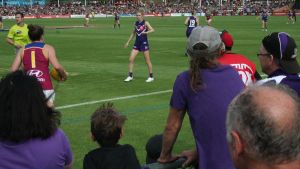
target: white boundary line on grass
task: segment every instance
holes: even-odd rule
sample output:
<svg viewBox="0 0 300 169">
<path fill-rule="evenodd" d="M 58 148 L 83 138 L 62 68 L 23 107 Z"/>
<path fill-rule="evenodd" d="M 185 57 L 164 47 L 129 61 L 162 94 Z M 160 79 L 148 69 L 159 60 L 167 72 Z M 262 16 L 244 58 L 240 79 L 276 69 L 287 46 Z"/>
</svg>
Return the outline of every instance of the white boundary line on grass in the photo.
<svg viewBox="0 0 300 169">
<path fill-rule="evenodd" d="M 121 97 L 117 97 L 108 99 L 98 100 L 85 102 L 74 104 L 67 105 L 63 106 L 56 107 L 57 110 L 58 108 L 58 110 L 70 108 L 77 107 L 81 106 L 94 104 L 104 102 L 120 100 L 123 100 L 135 98 L 146 96 L 155 95 L 166 93 L 169 93 L 173 91 L 171 90 L 164 90 L 162 91 L 153 92 L 134 95 L 125 96 Z"/>
<path fill-rule="evenodd" d="M 107 99 L 91 101 L 85 102 L 74 104 L 67 105 L 63 106 L 59 106 L 55 108 L 58 109 L 58 110 L 70 108 L 77 107 L 81 106 L 94 104 L 99 103 L 111 101 L 122 100 L 130 99 L 135 98 L 146 96 L 155 95 L 166 93 L 172 92 L 172 90 L 162 90 L 164 91 L 159 91 L 155 92 L 145 93 L 141 94 L 133 95 L 118 97 Z M 263 77 L 266 77 L 266 75 L 264 74 L 260 75 Z"/>
</svg>

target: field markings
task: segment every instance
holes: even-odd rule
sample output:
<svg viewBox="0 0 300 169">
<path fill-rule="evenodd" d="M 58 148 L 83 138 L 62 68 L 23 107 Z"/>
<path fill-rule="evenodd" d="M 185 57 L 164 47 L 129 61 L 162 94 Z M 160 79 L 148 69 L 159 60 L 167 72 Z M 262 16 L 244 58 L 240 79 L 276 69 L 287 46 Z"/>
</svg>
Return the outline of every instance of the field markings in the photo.
<svg viewBox="0 0 300 169">
<path fill-rule="evenodd" d="M 59 106 L 55 108 L 59 110 L 64 109 L 76 107 L 87 105 L 91 105 L 93 104 L 105 102 L 112 101 L 121 100 L 125 100 L 135 98 L 147 96 L 156 95 L 167 93 L 169 93 L 173 91 L 171 90 L 162 90 L 164 91 L 159 91 L 155 92 L 145 93 L 141 94 L 133 95 L 118 97 L 107 99 L 97 100 L 85 102 L 74 104 L 67 105 L 63 106 Z"/>
<path fill-rule="evenodd" d="M 155 92 L 145 93 L 141 94 L 133 95 L 118 97 L 107 99 L 97 100 L 85 102 L 74 104 L 72 104 L 61 106 L 56 107 L 56 109 L 60 110 L 65 109 L 76 107 L 78 107 L 82 106 L 95 104 L 104 102 L 120 100 L 125 100 L 135 98 L 147 96 L 156 95 L 167 93 L 169 93 L 173 91 L 171 90 L 162 90 L 164 91 L 159 91 Z M 264 74 L 262 76 L 264 78 L 267 76 Z"/>
</svg>

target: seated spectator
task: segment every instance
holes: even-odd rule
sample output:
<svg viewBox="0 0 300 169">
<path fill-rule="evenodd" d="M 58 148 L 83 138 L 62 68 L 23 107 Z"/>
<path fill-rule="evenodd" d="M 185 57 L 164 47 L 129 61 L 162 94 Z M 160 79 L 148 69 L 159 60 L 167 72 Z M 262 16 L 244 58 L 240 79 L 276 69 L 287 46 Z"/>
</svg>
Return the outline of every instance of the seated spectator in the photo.
<svg viewBox="0 0 300 169">
<path fill-rule="evenodd" d="M 161 163 L 166 163 L 174 161 L 178 158 L 172 155 L 172 150 L 181 127 L 186 112 L 188 113 L 196 144 L 199 164 L 199 169 L 216 169 L 233 168 L 233 163 L 230 156 L 226 140 L 226 132 L 225 125 L 227 108 L 232 99 L 245 87 L 238 74 L 231 66 L 225 65 L 220 65 L 217 59 L 219 57 L 223 45 L 218 31 L 214 28 L 209 26 L 199 26 L 194 28 L 188 40 L 187 51 L 190 58 L 190 69 L 178 75 L 173 87 L 173 91 L 170 103 L 169 115 L 163 136 L 162 151 L 158 161 Z"/>
<path fill-rule="evenodd" d="M 46 100 L 41 87 L 36 78 L 26 75 L 21 71 L 17 71 L 9 74 L 0 81 L 0 169 L 72 169 L 72 154 L 68 140 L 63 131 L 58 128 L 60 113 L 55 111 L 47 106 Z"/>
<path fill-rule="evenodd" d="M 258 55 L 262 71 L 268 75 L 268 78 L 258 82 L 260 84 L 268 82 L 274 82 L 277 84 L 284 84 L 295 90 L 300 97 L 300 78 L 298 74 L 300 72 L 300 68 L 299 64 L 297 60 L 297 47 L 294 39 L 284 32 L 275 32 L 263 38 Z"/>
<path fill-rule="evenodd" d="M 221 64 L 230 65 L 237 70 L 241 78 L 246 86 L 253 84 L 256 80 L 260 80 L 261 78 L 259 74 L 256 69 L 256 65 L 247 58 L 244 56 L 240 54 L 234 53 L 232 51 L 233 44 L 234 44 L 232 36 L 225 30 L 220 35 L 225 47 L 225 50 L 221 53 L 223 53 L 218 59 Z"/>
<path fill-rule="evenodd" d="M 300 116 L 300 101 L 295 92 L 286 86 L 278 85 L 271 85 L 266 85 L 251 87 L 246 90 L 234 99 L 234 101 L 229 106 L 227 118 L 227 138 L 232 156 L 236 169 L 299 169 L 300 167 Z"/>
<path fill-rule="evenodd" d="M 100 146 L 100 148 L 94 149 L 84 156 L 83 167 L 85 169 L 140 169 L 140 165 L 136 155 L 135 150 L 131 145 L 119 145 L 118 143 L 119 139 L 123 136 L 123 127 L 126 117 L 117 112 L 114 108 L 112 103 L 103 104 L 103 105 L 95 111 L 91 117 L 91 129 L 92 139 L 97 142 Z"/>
<path fill-rule="evenodd" d="M 149 164 L 157 162 L 157 160 L 159 157 L 161 152 L 163 135 L 162 134 L 158 134 L 153 136 L 147 141 L 146 148 L 145 146 L 147 155 L 146 158 L 146 164 Z"/>
</svg>

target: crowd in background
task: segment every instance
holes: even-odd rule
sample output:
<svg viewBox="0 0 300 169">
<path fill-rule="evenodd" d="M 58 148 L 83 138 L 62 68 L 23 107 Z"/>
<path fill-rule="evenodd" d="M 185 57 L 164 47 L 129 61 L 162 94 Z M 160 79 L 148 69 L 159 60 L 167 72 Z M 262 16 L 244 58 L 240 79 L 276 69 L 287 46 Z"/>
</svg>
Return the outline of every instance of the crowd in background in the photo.
<svg viewBox="0 0 300 169">
<path fill-rule="evenodd" d="M 247 13 L 245 14 L 255 13 L 255 14 L 259 13 L 264 9 L 270 12 L 277 8 L 289 5 L 290 0 L 276 1 L 270 1 L 268 5 L 266 1 L 245 1 L 243 5 L 242 1 L 236 0 L 227 2 L 223 2 L 221 6 L 217 0 L 202 0 L 201 7 L 199 3 L 189 4 L 191 3 L 158 3 L 150 2 L 137 4 L 129 2 L 120 2 L 113 4 L 109 3 L 105 4 L 95 1 L 89 2 L 85 7 L 84 3 L 79 2 L 67 3 L 62 3 L 58 5 L 57 3 L 51 3 L 43 6 L 36 4 L 32 6 L 0 6 L 0 14 L 3 16 L 13 16 L 17 11 L 21 11 L 26 15 L 80 15 L 92 12 L 96 14 L 111 14 L 115 12 L 122 14 L 134 14 L 137 9 L 142 7 L 145 8 L 148 14 L 169 13 L 188 13 L 195 9 L 198 12 L 202 12 L 206 13 L 208 11 L 215 15 L 220 15 L 229 14 L 233 15 Z"/>
</svg>

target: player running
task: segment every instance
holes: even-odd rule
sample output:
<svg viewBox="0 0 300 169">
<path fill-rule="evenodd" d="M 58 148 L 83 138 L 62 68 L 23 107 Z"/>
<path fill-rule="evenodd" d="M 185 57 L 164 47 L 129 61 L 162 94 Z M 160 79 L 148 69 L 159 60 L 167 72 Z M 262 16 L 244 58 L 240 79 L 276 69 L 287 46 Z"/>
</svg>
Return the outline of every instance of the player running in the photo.
<svg viewBox="0 0 300 169">
<path fill-rule="evenodd" d="M 144 12 L 143 10 L 139 10 L 136 14 L 137 21 L 134 24 L 134 29 L 125 45 L 123 46 L 126 48 L 128 47 L 131 40 L 133 39 L 134 35 L 136 35 L 135 43 L 131 52 L 129 59 L 129 66 L 128 64 L 129 72 L 128 77 L 123 81 L 128 82 L 133 80 L 133 73 L 134 61 L 136 57 L 139 52 L 143 52 L 145 61 L 146 61 L 148 67 L 149 75 L 148 80 L 147 78 L 146 82 L 153 82 L 154 80 L 152 69 L 152 64 L 150 59 L 149 48 L 148 39 L 147 35 L 150 33 L 154 32 L 154 30 L 151 26 L 149 22 L 144 20 L 143 15 L 144 17 Z"/>
<path fill-rule="evenodd" d="M 43 89 L 43 91 L 47 100 L 47 105 L 50 107 L 54 107 L 54 103 L 55 95 L 54 91 L 49 72 L 49 61 L 54 68 L 58 71 L 61 77 L 61 81 L 65 81 L 67 78 L 67 73 L 57 60 L 54 48 L 50 45 L 43 43 L 43 37 L 44 31 L 42 27 L 37 25 L 28 25 L 29 33 L 28 31 L 29 38 L 33 42 L 20 49 L 11 67 L 11 71 L 17 71 L 23 62 L 23 69 L 28 75 L 36 77 L 40 83 Z"/>
<path fill-rule="evenodd" d="M 184 24 L 187 26 L 186 35 L 187 39 L 189 37 L 193 29 L 199 25 L 199 20 L 194 11 L 191 12 L 192 16 L 187 17 Z"/>
</svg>

